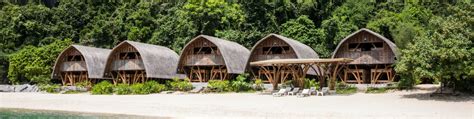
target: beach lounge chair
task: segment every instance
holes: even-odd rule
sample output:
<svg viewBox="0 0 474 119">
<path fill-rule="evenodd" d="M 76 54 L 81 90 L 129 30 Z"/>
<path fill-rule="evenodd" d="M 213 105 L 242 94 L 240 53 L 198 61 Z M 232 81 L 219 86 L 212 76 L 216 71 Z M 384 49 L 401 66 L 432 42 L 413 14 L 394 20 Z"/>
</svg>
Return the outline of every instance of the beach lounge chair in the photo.
<svg viewBox="0 0 474 119">
<path fill-rule="evenodd" d="M 272 94 L 274 96 L 282 96 L 287 92 L 286 89 L 281 89 L 277 92 Z"/>
<path fill-rule="evenodd" d="M 291 87 L 287 87 L 285 88 L 286 90 L 285 95 L 287 95 L 290 90 L 291 92 L 292 88 Z"/>
<path fill-rule="evenodd" d="M 294 95 L 299 92 L 299 88 L 297 87 L 298 88 L 294 88 L 292 91 L 288 92 L 288 95 Z"/>
<path fill-rule="evenodd" d="M 303 89 L 303 91 L 302 92 L 297 94 L 297 97 L 303 97 L 311 95 L 310 94 L 310 89 Z"/>
<path fill-rule="evenodd" d="M 309 91 L 309 95 L 316 94 L 316 87 L 310 87 Z"/>
<path fill-rule="evenodd" d="M 323 96 L 324 96 L 325 93 L 328 93 L 329 89 L 328 87 L 323 87 L 319 92 L 318 90 L 316 95 L 317 97 L 320 93 L 322 97 Z"/>
</svg>

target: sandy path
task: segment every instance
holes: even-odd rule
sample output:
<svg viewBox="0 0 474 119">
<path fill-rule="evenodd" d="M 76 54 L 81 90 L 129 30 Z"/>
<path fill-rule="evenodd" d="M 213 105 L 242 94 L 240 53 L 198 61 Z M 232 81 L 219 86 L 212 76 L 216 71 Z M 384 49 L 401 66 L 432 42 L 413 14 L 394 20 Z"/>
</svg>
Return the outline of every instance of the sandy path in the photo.
<svg viewBox="0 0 474 119">
<path fill-rule="evenodd" d="M 268 118 L 313 118 L 317 117 L 332 118 L 422 118 L 462 118 L 473 119 L 474 111 L 474 101 L 473 97 L 468 97 L 452 99 L 435 99 L 431 98 L 422 91 L 412 92 L 401 91 L 392 93 L 382 94 L 365 94 L 361 93 L 348 96 L 333 96 L 298 98 L 295 96 L 277 97 L 273 97 L 269 95 L 249 94 L 186 94 L 182 95 L 168 94 L 138 95 L 130 95 L 126 96 L 112 95 L 107 96 L 99 95 L 77 94 L 53 94 L 31 93 L 0 93 L 0 107 L 11 108 L 43 109 L 88 112 L 126 114 L 168 117 L 199 117 L 203 118 L 214 117 L 245 117 Z"/>
</svg>

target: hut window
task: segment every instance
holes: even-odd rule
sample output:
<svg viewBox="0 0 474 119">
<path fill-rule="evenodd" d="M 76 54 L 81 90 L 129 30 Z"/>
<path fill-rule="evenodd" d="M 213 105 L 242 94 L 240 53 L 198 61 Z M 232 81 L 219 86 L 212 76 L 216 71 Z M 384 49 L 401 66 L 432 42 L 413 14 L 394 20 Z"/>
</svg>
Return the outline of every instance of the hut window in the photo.
<svg viewBox="0 0 474 119">
<path fill-rule="evenodd" d="M 194 50 L 193 54 L 211 54 L 212 52 L 217 50 L 217 47 L 200 47 L 192 49 Z"/>
<path fill-rule="evenodd" d="M 123 52 L 119 54 L 119 59 L 123 60 L 130 59 L 138 59 L 140 56 L 141 55 L 137 52 Z"/>
<path fill-rule="evenodd" d="M 281 47 L 263 47 L 263 52 L 267 54 L 282 54 L 286 52 L 289 52 L 289 47 L 287 46 L 283 46 Z"/>
<path fill-rule="evenodd" d="M 348 45 L 350 46 L 348 46 L 350 50 L 355 51 L 369 51 L 379 48 L 383 48 L 383 43 L 379 42 L 374 42 L 376 43 L 352 43 Z"/>
<path fill-rule="evenodd" d="M 82 59 L 80 55 L 70 55 L 72 56 L 67 56 L 67 59 L 65 60 L 70 61 L 82 61 Z"/>
</svg>

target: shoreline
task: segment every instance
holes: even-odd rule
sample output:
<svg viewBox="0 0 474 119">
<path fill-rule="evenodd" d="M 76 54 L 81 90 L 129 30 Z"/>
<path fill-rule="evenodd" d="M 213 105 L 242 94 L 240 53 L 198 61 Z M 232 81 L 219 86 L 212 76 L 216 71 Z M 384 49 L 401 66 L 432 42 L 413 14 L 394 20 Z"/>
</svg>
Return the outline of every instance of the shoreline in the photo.
<svg viewBox="0 0 474 119">
<path fill-rule="evenodd" d="M 5 110 L 7 111 L 20 112 L 27 111 L 27 113 L 48 113 L 63 114 L 81 116 L 92 116 L 111 117 L 116 117 L 135 118 L 155 118 L 166 119 L 171 117 L 164 117 L 152 116 L 138 115 L 124 114 L 106 113 L 92 112 L 74 111 L 58 110 L 42 109 L 38 109 L 20 108 L 6 108 L 0 107 L 0 112 Z"/>
<path fill-rule="evenodd" d="M 472 112 L 474 109 L 472 96 L 467 99 L 449 100 L 436 100 L 424 99 L 426 95 L 427 91 L 397 91 L 397 92 L 381 94 L 367 94 L 359 93 L 347 96 L 314 96 L 303 98 L 297 98 L 296 96 L 274 97 L 270 95 L 263 95 L 256 93 L 235 93 L 213 94 L 162 94 L 140 95 L 100 95 L 78 94 L 58 94 L 36 93 L 0 93 L 0 108 L 14 108 L 40 110 L 67 111 L 74 112 L 114 114 L 134 115 L 138 116 L 182 118 L 209 117 L 216 117 L 233 118 L 237 117 L 258 118 L 304 118 L 313 117 L 336 118 L 358 118 L 362 117 L 379 118 L 457 118 L 469 118 L 473 116 Z"/>
</svg>

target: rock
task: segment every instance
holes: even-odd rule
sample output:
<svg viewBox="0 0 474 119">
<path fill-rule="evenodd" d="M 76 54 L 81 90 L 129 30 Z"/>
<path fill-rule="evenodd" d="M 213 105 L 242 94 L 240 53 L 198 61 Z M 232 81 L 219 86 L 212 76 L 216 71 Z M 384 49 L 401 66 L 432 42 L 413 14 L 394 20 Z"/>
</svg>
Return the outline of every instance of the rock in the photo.
<svg viewBox="0 0 474 119">
<path fill-rule="evenodd" d="M 14 87 L 10 85 L 0 85 L 0 92 L 14 92 L 15 91 L 15 87 Z"/>
<path fill-rule="evenodd" d="M 60 88 L 62 89 L 61 90 L 65 92 L 70 91 L 86 92 L 87 92 L 87 88 L 74 86 L 64 86 Z"/>
<path fill-rule="evenodd" d="M 38 92 L 39 90 L 38 86 L 34 85 L 27 85 L 27 88 L 22 91 L 23 92 Z"/>
<path fill-rule="evenodd" d="M 15 89 L 14 93 L 15 92 L 22 92 L 26 89 L 28 88 L 28 84 L 23 84 L 25 85 L 14 85 Z"/>
</svg>

